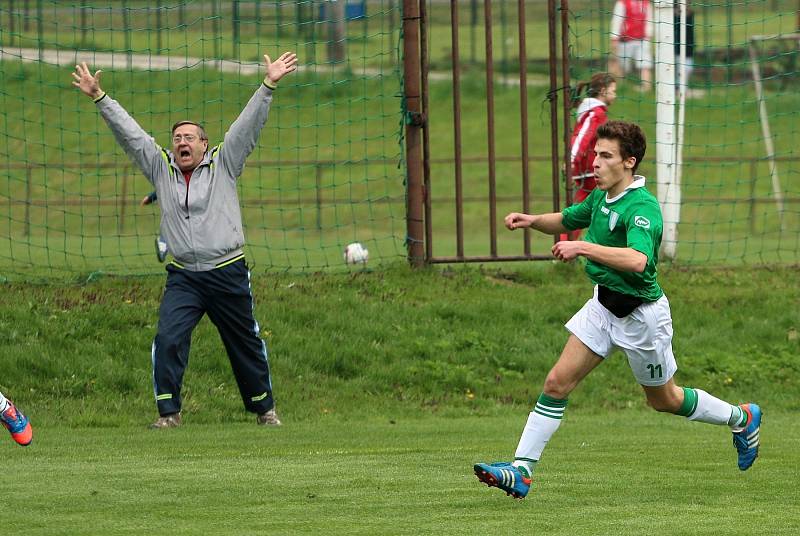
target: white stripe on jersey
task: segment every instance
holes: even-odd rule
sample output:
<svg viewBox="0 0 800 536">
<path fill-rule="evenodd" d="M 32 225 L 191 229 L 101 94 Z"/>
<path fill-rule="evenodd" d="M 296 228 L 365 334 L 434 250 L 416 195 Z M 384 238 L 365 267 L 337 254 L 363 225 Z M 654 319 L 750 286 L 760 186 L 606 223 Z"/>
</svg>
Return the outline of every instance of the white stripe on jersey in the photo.
<svg viewBox="0 0 800 536">
<path fill-rule="evenodd" d="M 592 118 L 595 114 L 595 110 L 589 110 L 589 115 L 583 123 L 580 131 L 576 137 L 571 149 L 571 159 L 573 160 L 577 157 L 577 152 L 581 144 L 582 139 L 584 138 L 589 127 L 591 123 Z"/>
</svg>

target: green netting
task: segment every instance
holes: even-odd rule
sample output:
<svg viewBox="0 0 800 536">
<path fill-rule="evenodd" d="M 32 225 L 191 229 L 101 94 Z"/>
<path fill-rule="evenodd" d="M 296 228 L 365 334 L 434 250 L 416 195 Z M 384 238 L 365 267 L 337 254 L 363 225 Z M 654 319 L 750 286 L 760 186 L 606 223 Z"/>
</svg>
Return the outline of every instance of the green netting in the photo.
<svg viewBox="0 0 800 536">
<path fill-rule="evenodd" d="M 219 140 L 261 79 L 261 54 L 297 50 L 303 67 L 282 84 L 267 126 L 240 182 L 249 258 L 258 267 L 270 269 L 323 269 L 340 266 L 342 246 L 357 239 L 369 247 L 371 261 L 404 256 L 405 212 L 400 64 L 400 1 L 347 2 L 343 16 L 332 13 L 334 2 L 7 2 L 0 6 L 0 121 L 4 176 L 0 185 L 0 277 L 31 277 L 94 272 L 159 273 L 152 245 L 158 226 L 158 208 L 137 205 L 150 190 L 147 181 L 132 167 L 87 99 L 69 86 L 69 73 L 78 58 L 104 70 L 103 84 L 161 144 L 167 144 L 171 122 L 188 117 L 204 122 L 213 142 Z M 676 259 L 686 263 L 797 262 L 800 257 L 798 151 L 798 55 L 796 2 L 792 0 L 694 1 L 694 68 L 686 91 L 680 216 Z M 459 4 L 465 254 L 486 255 L 490 240 L 489 232 L 484 3 L 476 0 Z M 430 62 L 431 204 L 435 255 L 455 254 L 451 2 L 427 1 L 427 52 Z M 497 202 L 497 217 L 520 208 L 519 52 L 518 2 L 501 0 L 490 3 L 492 16 Z M 525 1 L 532 210 L 551 209 L 548 86 L 547 1 Z M 613 0 L 571 0 L 569 6 L 572 83 L 607 68 Z M 623 77 L 610 116 L 643 124 L 651 144 L 642 170 L 655 192 L 658 176 L 656 120 L 657 92 L 639 92 L 636 73 Z M 498 253 L 519 254 L 520 235 L 499 232 Z M 551 240 L 536 235 L 532 253 L 547 253 Z M 346 18 L 344 39 L 328 19 Z M 775 150 L 768 156 L 764 126 L 768 125 Z M 758 95 L 752 65 L 764 90 Z"/>
<path fill-rule="evenodd" d="M 686 87 L 683 129 L 680 217 L 676 257 L 679 262 L 723 264 L 733 262 L 798 262 L 800 258 L 800 156 L 797 141 L 800 137 L 800 69 L 797 2 L 793 0 L 744 0 L 740 1 L 673 2 L 677 9 L 668 14 L 672 36 L 661 40 L 666 43 L 680 36 L 674 22 L 679 19 L 680 4 L 687 4 L 694 23 L 693 68 Z M 575 80 L 588 79 L 592 73 L 607 69 L 611 53 L 610 38 L 615 0 L 591 2 L 570 2 L 571 77 Z M 659 140 L 656 109 L 661 93 L 641 87 L 641 73 L 634 69 L 619 81 L 619 98 L 608 111 L 611 118 L 636 121 L 645 127 L 648 137 L 648 153 L 641 172 L 657 182 L 666 180 L 658 172 L 657 143 L 666 143 L 663 135 Z M 671 61 L 656 53 L 660 36 L 654 31 L 652 40 L 655 75 L 660 62 Z M 681 64 L 679 57 L 673 64 L 677 72 Z M 675 133 L 681 126 L 676 112 Z M 673 98 L 680 103 L 680 91 Z M 654 6 L 671 3 L 650 2 Z"/>
<path fill-rule="evenodd" d="M 159 224 L 158 206 L 139 207 L 139 202 L 152 188 L 118 146 L 90 100 L 69 84 L 76 61 L 86 61 L 92 69 L 103 69 L 102 84 L 162 146 L 170 147 L 170 125 L 186 117 L 203 123 L 214 146 L 263 79 L 265 52 L 274 59 L 285 50 L 297 51 L 302 67 L 283 81 L 275 97 L 268 122 L 239 182 L 249 262 L 260 269 L 320 269 L 343 266 L 342 250 L 349 242 L 360 241 L 369 249 L 371 262 L 404 256 L 405 198 L 398 49 L 400 9 L 396 1 L 349 2 L 346 7 L 328 2 L 225 2 L 217 1 L 4 2 L 0 7 L 0 116 L 3 177 L 0 182 L 0 278 L 32 278 L 101 272 L 120 274 L 161 272 L 153 247 Z"/>
</svg>

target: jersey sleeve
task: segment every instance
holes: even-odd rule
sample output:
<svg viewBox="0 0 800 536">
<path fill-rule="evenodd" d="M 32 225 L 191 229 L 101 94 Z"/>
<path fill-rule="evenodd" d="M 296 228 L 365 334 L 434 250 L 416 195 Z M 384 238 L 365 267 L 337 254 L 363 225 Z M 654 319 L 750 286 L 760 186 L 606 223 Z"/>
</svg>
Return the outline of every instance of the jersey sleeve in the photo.
<svg viewBox="0 0 800 536">
<path fill-rule="evenodd" d="M 661 212 L 657 202 L 651 203 L 643 203 L 635 206 L 626 217 L 625 222 L 627 233 L 627 246 L 646 255 L 649 261 L 653 259 L 660 244 L 663 228 L 663 222 Z"/>
<path fill-rule="evenodd" d="M 562 212 L 562 224 L 567 230 L 583 229 L 588 227 L 591 222 L 593 208 L 596 203 L 597 195 L 601 194 L 605 196 L 605 192 L 595 188 L 585 200 L 578 204 L 565 208 Z"/>
<path fill-rule="evenodd" d="M 618 0 L 614 5 L 612 17 L 610 25 L 610 35 L 612 41 L 619 39 L 621 35 L 622 25 L 626 15 L 626 12 L 624 4 L 621 0 Z"/>
<path fill-rule="evenodd" d="M 239 116 L 231 125 L 218 149 L 218 159 L 231 177 L 237 179 L 243 171 L 246 159 L 256 146 L 261 132 L 266 123 L 271 105 L 273 92 L 262 83 L 252 96 Z"/>
</svg>

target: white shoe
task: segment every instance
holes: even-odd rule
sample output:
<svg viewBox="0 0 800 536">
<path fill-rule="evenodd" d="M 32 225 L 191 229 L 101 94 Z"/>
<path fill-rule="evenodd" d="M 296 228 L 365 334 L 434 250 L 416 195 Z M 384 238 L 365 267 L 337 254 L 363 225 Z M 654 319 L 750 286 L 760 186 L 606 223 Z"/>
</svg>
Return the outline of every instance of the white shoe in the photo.
<svg viewBox="0 0 800 536">
<path fill-rule="evenodd" d="M 257 424 L 261 425 L 276 426 L 281 426 L 282 424 L 281 420 L 278 417 L 276 412 L 274 408 L 264 413 L 257 415 Z"/>
</svg>

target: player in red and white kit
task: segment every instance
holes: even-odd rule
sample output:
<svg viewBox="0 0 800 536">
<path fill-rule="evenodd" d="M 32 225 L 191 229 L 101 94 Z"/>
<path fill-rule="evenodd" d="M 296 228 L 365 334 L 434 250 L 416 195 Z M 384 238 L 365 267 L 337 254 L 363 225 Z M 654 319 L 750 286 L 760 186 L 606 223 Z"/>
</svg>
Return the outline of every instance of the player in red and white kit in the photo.
<svg viewBox="0 0 800 536">
<path fill-rule="evenodd" d="M 649 91 L 652 86 L 652 54 L 650 48 L 653 24 L 653 11 L 649 0 L 617 0 L 613 12 L 610 31 L 611 37 L 611 54 L 609 64 L 609 71 L 618 78 L 631 71 L 632 64 L 640 71 L 641 85 L 640 90 Z"/>
<path fill-rule="evenodd" d="M 576 120 L 571 139 L 571 177 L 575 184 L 572 203 L 577 204 L 586 199 L 596 185 L 593 166 L 594 154 L 594 147 L 597 141 L 597 129 L 608 120 L 608 107 L 616 100 L 616 80 L 610 73 L 595 73 L 588 82 L 582 82 L 577 85 L 573 106 L 577 105 Z M 561 236 L 561 240 L 578 240 L 582 231 L 579 229 Z"/>
</svg>

